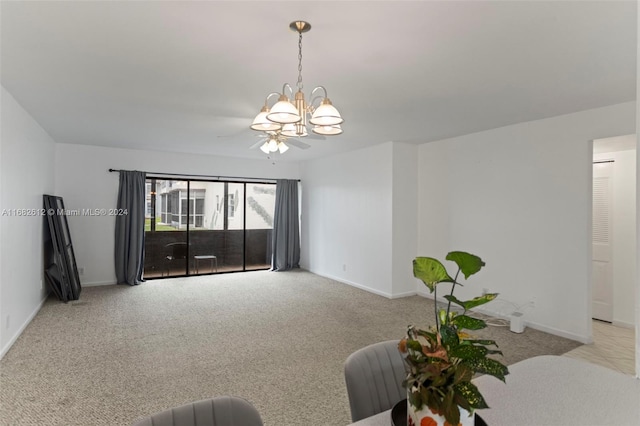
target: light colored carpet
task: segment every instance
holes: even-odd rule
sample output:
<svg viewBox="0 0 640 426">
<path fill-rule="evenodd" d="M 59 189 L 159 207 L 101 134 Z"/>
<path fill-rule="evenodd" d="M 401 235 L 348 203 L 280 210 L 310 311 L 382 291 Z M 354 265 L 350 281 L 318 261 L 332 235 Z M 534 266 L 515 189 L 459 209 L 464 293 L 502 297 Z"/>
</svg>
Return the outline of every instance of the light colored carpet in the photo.
<svg viewBox="0 0 640 426">
<path fill-rule="evenodd" d="M 64 304 L 51 297 L 0 363 L 0 417 L 2 425 L 129 425 L 139 417 L 185 403 L 218 395 L 234 395 L 246 398 L 256 406 L 268 426 L 343 425 L 351 423 L 343 375 L 343 364 L 348 355 L 359 348 L 378 341 L 402 338 L 409 323 L 425 327 L 432 322 L 433 302 L 419 296 L 390 300 L 304 271 L 278 272 L 252 272 L 149 281 L 139 286 L 109 286 L 84 288 L 79 301 Z M 504 327 L 491 327 L 478 334 L 498 341 L 508 364 L 537 355 L 563 353 L 577 347 L 579 343 L 530 329 L 521 334 L 514 334 Z"/>
</svg>

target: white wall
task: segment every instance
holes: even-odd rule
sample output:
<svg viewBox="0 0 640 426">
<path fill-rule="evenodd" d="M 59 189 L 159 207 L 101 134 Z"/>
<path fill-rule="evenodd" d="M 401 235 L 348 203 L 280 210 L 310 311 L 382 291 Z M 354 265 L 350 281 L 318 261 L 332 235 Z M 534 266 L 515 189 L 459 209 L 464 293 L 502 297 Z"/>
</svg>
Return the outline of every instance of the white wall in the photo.
<svg viewBox="0 0 640 426">
<path fill-rule="evenodd" d="M 531 326 L 563 336 L 586 342 L 591 339 L 591 270 L 591 186 L 592 140 L 612 135 L 635 133 L 635 101 L 592 110 L 515 125 L 422 145 L 420 149 L 420 176 L 419 247 L 421 254 L 442 258 L 451 249 L 473 252 L 481 257 L 488 263 L 483 271 L 471 279 L 469 285 L 456 291 L 460 297 L 478 296 L 483 288 L 500 293 L 501 298 L 519 304 L 535 300 L 535 308 L 526 311 L 526 322 Z M 440 202 L 437 197 L 445 192 L 448 202 Z M 488 304 L 487 310 L 497 309 Z"/>
<path fill-rule="evenodd" d="M 392 146 L 392 209 L 392 297 L 399 297 L 405 295 L 413 295 L 416 291 L 415 279 L 413 275 L 412 261 L 416 257 L 418 240 L 417 236 L 418 224 L 418 146 L 394 142 Z"/>
<path fill-rule="evenodd" d="M 636 273 L 635 311 L 635 323 L 636 327 L 635 340 L 636 349 L 635 354 L 636 377 L 640 378 L 640 260 L 636 257 Z M 637 75 L 636 94 L 636 130 L 632 133 L 636 133 L 636 140 L 640 142 L 640 25 L 637 25 L 637 48 L 636 61 L 637 65 L 636 70 Z M 640 253 L 640 215 L 636 214 L 636 255 L 637 257 Z M 636 212 L 640 212 L 640 173 L 636 173 Z M 640 164 L 640 149 L 636 149 L 636 165 Z M 640 22 L 640 6 L 637 10 L 637 23 Z"/>
<path fill-rule="evenodd" d="M 632 150 L 594 154 L 594 160 L 614 160 L 612 177 L 613 185 L 612 246 L 613 284 L 613 323 L 620 326 L 635 327 L 634 300 L 636 276 L 636 195 L 635 179 L 636 173 L 636 149 Z"/>
<path fill-rule="evenodd" d="M 39 215 L 33 216 L 14 216 L 12 209 L 43 209 L 43 194 L 52 193 L 54 189 L 54 163 L 55 143 L 51 138 L 5 89 L 1 88 L 1 107 L 0 206 L 3 213 L 0 217 L 0 303 L 0 357 L 4 355 L 15 340 L 37 312 L 47 296 L 48 291 L 43 281 L 43 217 Z"/>
<path fill-rule="evenodd" d="M 393 294 L 392 277 L 392 221 L 393 143 L 389 142 L 372 147 L 302 163 L 302 232 L 301 267 L 324 276 L 389 297 Z"/>
<path fill-rule="evenodd" d="M 58 144 L 56 152 L 56 195 L 63 196 L 66 209 L 107 209 L 116 207 L 119 177 L 117 173 L 109 173 L 108 168 L 167 173 L 185 173 L 206 175 L 266 178 L 284 178 L 295 179 L 299 178 L 298 163 L 273 163 L 268 160 L 250 160 L 222 157 L 132 150 L 67 144 Z M 80 277 L 82 285 L 114 284 L 116 280 L 114 269 L 114 236 L 115 218 L 107 216 L 75 216 L 68 218 L 71 235 L 79 268 L 84 268 L 84 274 Z"/>
</svg>

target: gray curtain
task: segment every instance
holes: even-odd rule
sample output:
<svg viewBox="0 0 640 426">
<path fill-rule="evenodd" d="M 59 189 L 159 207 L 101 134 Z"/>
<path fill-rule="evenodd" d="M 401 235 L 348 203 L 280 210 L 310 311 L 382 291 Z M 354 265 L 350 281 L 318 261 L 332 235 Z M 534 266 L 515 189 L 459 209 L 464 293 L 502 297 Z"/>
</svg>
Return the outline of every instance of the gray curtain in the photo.
<svg viewBox="0 0 640 426">
<path fill-rule="evenodd" d="M 300 251 L 299 225 L 298 202 L 298 184 L 297 180 L 290 180 L 278 179 L 276 186 L 276 192 L 272 247 L 272 254 L 271 271 L 283 271 L 299 267 Z"/>
<path fill-rule="evenodd" d="M 117 283 L 122 284 L 137 285 L 143 281 L 144 245 L 145 205 L 145 189 L 146 173 L 137 171 L 120 171 L 120 176 L 117 209 L 127 214 L 116 215 L 115 234 L 115 264 Z"/>
</svg>

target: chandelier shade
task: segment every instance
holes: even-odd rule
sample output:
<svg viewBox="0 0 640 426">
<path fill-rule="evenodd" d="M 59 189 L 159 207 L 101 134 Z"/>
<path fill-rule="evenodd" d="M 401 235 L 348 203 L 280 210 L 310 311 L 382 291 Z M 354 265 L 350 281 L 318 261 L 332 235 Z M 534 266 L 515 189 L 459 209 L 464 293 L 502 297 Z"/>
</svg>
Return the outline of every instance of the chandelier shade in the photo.
<svg viewBox="0 0 640 426">
<path fill-rule="evenodd" d="M 312 128 L 312 131 L 317 134 L 328 136 L 333 136 L 341 134 L 343 132 L 341 126 L 338 124 L 334 125 L 327 125 L 321 126 L 317 125 Z"/>
<path fill-rule="evenodd" d="M 298 110 L 289 100 L 285 94 L 282 94 L 277 103 L 272 107 L 270 112 L 266 116 L 267 119 L 275 123 L 281 124 L 285 124 L 294 123 L 301 121 L 301 116 Z"/>
<path fill-rule="evenodd" d="M 341 124 L 344 121 L 341 116 L 337 109 L 332 105 L 331 101 L 327 98 L 324 98 L 320 106 L 315 110 L 310 120 L 309 121 L 311 124 L 323 126 L 329 126 Z"/>
<path fill-rule="evenodd" d="M 312 26 L 306 21 L 294 21 L 288 27 L 299 34 L 298 51 L 298 71 L 297 90 L 294 97 L 293 88 L 288 84 L 284 84 L 282 93 L 272 93 L 268 95 L 264 106 L 251 125 L 251 129 L 268 133 L 275 132 L 278 136 L 272 136 L 261 146 L 261 150 L 266 153 L 278 152 L 283 153 L 290 149 L 284 142 L 287 137 L 304 137 L 308 136 L 307 122 L 314 127 L 310 128 L 315 134 L 330 136 L 342 134 L 342 129 L 340 125 L 344 121 L 341 115 L 328 98 L 326 89 L 322 86 L 315 87 L 311 93 L 312 100 L 307 104 L 303 90 L 302 73 L 302 34 L 308 32 Z M 278 101 L 269 109 L 268 102 L 271 96 L 278 96 Z M 324 91 L 324 96 L 312 97 L 318 89 Z M 320 104 L 314 108 L 315 101 L 321 99 Z M 288 88 L 291 92 L 291 100 L 286 93 Z"/>
<path fill-rule="evenodd" d="M 251 126 L 250 125 L 251 129 L 259 131 L 275 131 L 280 130 L 282 126 L 278 123 L 276 123 L 268 119 L 267 116 L 270 110 L 267 106 L 264 106 L 259 114 L 255 118 Z"/>
</svg>

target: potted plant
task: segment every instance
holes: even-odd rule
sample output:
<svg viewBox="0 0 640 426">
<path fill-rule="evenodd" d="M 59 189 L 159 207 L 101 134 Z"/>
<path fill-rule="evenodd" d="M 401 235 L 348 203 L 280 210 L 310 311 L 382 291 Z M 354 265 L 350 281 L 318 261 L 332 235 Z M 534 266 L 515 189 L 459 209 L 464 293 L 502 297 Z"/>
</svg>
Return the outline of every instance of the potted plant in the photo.
<svg viewBox="0 0 640 426">
<path fill-rule="evenodd" d="M 436 259 L 428 257 L 418 257 L 413 262 L 414 276 L 422 280 L 434 296 L 435 325 L 428 330 L 409 326 L 406 337 L 400 341 L 399 348 L 407 365 L 407 377 L 404 383 L 408 393 L 407 404 L 409 426 L 474 424 L 474 409 L 489 408 L 478 389 L 471 381 L 475 373 L 489 374 L 503 381 L 508 373 L 507 367 L 488 355 L 502 354 L 493 340 L 475 339 L 463 330 L 478 330 L 486 327 L 486 321 L 467 315 L 470 309 L 487 303 L 496 298 L 498 293 L 485 294 L 464 302 L 454 296 L 460 273 L 467 279 L 479 271 L 485 264 L 480 257 L 465 252 L 455 251 L 447 254 L 446 259 L 455 262 L 458 268 L 453 278 L 448 273 L 444 265 Z M 437 288 L 439 283 L 451 283 L 451 292 L 443 297 L 448 301 L 446 309 L 437 307 Z M 463 310 L 457 313 L 451 309 L 453 303 Z"/>
</svg>

